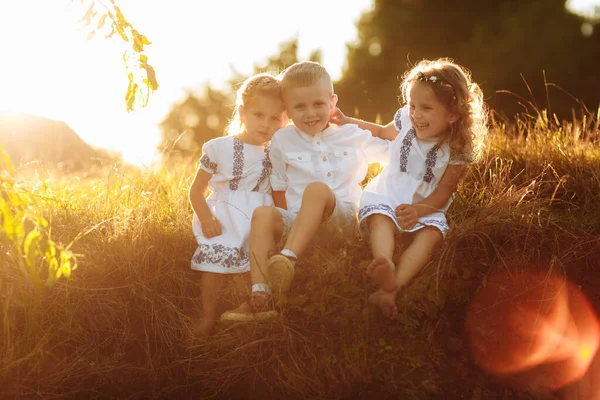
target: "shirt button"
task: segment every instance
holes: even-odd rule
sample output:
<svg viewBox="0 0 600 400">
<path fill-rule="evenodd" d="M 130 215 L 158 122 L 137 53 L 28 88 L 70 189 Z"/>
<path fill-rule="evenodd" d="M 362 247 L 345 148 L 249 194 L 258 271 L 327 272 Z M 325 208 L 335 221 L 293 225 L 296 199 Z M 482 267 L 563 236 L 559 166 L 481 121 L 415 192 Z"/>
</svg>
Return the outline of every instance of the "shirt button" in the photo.
<svg viewBox="0 0 600 400">
<path fill-rule="evenodd" d="M 342 153 L 345 155 L 347 155 L 347 152 Z"/>
<path fill-rule="evenodd" d="M 324 162 L 328 160 L 327 159 L 326 157 L 323 157 L 323 160 Z"/>
<path fill-rule="evenodd" d="M 326 175 L 329 177 L 332 175 L 330 172 Z"/>
<path fill-rule="evenodd" d="M 302 160 L 302 157 L 298 157 L 298 160 Z"/>
<path fill-rule="evenodd" d="M 317 141 L 317 145 L 320 145 L 322 143 L 319 141 Z"/>
</svg>

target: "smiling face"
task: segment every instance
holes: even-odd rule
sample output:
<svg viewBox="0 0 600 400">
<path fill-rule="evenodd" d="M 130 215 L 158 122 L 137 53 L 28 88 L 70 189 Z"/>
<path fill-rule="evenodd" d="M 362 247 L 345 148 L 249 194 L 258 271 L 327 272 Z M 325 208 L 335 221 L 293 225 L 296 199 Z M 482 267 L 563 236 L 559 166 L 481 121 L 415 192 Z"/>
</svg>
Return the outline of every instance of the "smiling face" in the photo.
<svg viewBox="0 0 600 400">
<path fill-rule="evenodd" d="M 442 138 L 449 132 L 450 124 L 456 122 L 456 116 L 448 110 L 446 106 L 440 102 L 430 85 L 422 82 L 415 82 L 409 92 L 410 119 L 415 130 L 417 138 L 424 140 L 438 140 Z"/>
<path fill-rule="evenodd" d="M 331 84 L 325 79 L 321 79 L 310 86 L 298 87 L 291 87 L 284 90 L 283 96 L 286 106 L 287 114 L 297 128 L 303 132 L 310 135 L 314 135 L 326 129 L 329 123 L 330 115 L 331 111 L 334 110 L 337 102 L 337 95 L 331 93 Z"/>
<path fill-rule="evenodd" d="M 244 129 L 241 135 L 244 142 L 254 145 L 262 145 L 270 140 L 274 133 L 284 125 L 287 119 L 283 103 L 277 99 L 262 95 L 257 95 L 247 107 L 241 106 L 239 110 L 241 122 L 243 123 Z"/>
</svg>

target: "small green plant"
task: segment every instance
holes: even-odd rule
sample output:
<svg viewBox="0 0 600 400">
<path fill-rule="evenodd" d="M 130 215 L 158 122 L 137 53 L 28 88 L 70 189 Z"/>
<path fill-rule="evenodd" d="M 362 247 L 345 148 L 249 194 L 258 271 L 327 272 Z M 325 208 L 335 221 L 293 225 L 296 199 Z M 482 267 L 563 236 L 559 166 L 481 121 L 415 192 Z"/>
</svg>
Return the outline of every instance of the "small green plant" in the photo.
<svg viewBox="0 0 600 400">
<path fill-rule="evenodd" d="M 2 228 L 0 236 L 0 247 L 5 254 L 21 272 L 39 287 L 51 287 L 55 281 L 63 276 L 70 277 L 72 272 L 77 266 L 76 256 L 70 250 L 73 241 L 65 249 L 51 239 L 51 229 L 47 220 L 36 210 L 31 195 L 17 184 L 14 179 L 14 170 L 9 156 L 4 149 L 0 146 L 0 224 Z"/>
</svg>

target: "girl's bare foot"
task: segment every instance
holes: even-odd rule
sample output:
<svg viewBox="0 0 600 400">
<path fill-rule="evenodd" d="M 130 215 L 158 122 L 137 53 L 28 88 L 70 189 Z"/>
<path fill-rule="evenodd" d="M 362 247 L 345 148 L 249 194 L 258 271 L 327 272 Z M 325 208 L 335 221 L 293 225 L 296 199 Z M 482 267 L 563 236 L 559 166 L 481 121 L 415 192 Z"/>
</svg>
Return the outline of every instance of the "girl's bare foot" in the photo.
<svg viewBox="0 0 600 400">
<path fill-rule="evenodd" d="M 373 279 L 382 290 L 386 292 L 395 292 L 398 288 L 395 277 L 395 267 L 391 260 L 381 256 L 379 256 L 372 260 L 372 261 L 368 266 L 366 271 L 367 275 Z"/>
<path fill-rule="evenodd" d="M 379 308 L 385 317 L 392 319 L 396 318 L 398 315 L 398 309 L 396 305 L 396 292 L 387 292 L 381 289 L 374 293 L 369 296 L 369 303 Z"/>
</svg>

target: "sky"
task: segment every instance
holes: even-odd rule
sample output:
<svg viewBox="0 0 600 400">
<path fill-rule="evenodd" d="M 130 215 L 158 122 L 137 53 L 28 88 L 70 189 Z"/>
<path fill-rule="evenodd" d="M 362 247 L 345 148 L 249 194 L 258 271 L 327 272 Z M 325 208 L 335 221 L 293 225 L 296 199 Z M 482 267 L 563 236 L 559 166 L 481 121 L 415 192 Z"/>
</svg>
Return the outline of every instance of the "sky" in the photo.
<svg viewBox="0 0 600 400">
<path fill-rule="evenodd" d="M 231 76 L 231 67 L 244 74 L 251 74 L 254 64 L 276 53 L 280 43 L 298 36 L 300 57 L 307 57 L 312 50 L 319 49 L 323 52 L 323 63 L 335 80 L 340 77 L 346 56 L 346 43 L 357 41 L 356 22 L 362 13 L 370 9 L 372 0 L 220 0 L 116 0 L 129 22 L 153 43 L 146 48 L 150 63 L 155 68 L 160 88 L 151 96 L 149 105 L 128 114 L 125 109 L 124 96 L 127 85 L 126 71 L 121 58 L 124 48 L 121 39 L 104 40 L 100 35 L 88 42 L 86 32 L 77 28 L 77 21 L 86 11 L 77 0 L 68 8 L 68 0 L 0 0 L 0 111 L 24 112 L 64 121 L 90 145 L 120 151 L 127 162 L 150 165 L 161 136 L 157 124 L 164 119 L 173 103 L 183 99 L 187 90 L 200 90 L 206 81 L 218 87 Z M 590 11 L 600 0 L 570 0 L 570 6 L 583 12 Z"/>
</svg>

